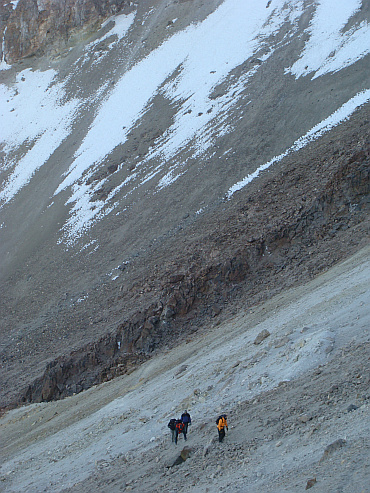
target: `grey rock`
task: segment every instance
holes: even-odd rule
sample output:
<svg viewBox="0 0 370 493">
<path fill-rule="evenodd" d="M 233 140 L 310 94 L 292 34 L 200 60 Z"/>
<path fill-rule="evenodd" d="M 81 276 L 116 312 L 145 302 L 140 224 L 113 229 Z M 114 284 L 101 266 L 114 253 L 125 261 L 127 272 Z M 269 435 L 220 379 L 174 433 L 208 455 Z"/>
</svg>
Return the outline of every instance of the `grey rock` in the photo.
<svg viewBox="0 0 370 493">
<path fill-rule="evenodd" d="M 321 459 L 321 461 L 328 457 L 328 456 L 333 454 L 333 453 L 346 445 L 346 440 L 342 439 L 339 439 L 327 446 Z"/>
<path fill-rule="evenodd" d="M 263 341 L 271 335 L 270 333 L 267 329 L 263 329 L 258 335 L 254 341 L 254 344 L 257 345 L 261 344 Z"/>
</svg>

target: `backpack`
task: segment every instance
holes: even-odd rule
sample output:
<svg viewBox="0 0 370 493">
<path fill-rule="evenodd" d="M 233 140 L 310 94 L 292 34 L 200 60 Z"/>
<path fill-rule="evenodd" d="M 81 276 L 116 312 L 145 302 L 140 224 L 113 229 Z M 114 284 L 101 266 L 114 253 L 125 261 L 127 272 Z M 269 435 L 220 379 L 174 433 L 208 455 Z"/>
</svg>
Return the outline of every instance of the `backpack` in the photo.
<svg viewBox="0 0 370 493">
<path fill-rule="evenodd" d="M 225 419 L 226 417 L 226 415 L 222 414 L 224 415 L 220 415 L 216 420 L 216 425 L 218 425 L 220 420 Z"/>
<path fill-rule="evenodd" d="M 171 418 L 168 424 L 168 426 L 171 430 L 175 430 L 176 428 L 176 419 L 172 418 L 172 420 Z"/>
<path fill-rule="evenodd" d="M 179 421 L 176 423 L 176 427 L 178 431 L 178 433 L 182 433 L 185 427 L 183 422 L 182 421 Z"/>
</svg>

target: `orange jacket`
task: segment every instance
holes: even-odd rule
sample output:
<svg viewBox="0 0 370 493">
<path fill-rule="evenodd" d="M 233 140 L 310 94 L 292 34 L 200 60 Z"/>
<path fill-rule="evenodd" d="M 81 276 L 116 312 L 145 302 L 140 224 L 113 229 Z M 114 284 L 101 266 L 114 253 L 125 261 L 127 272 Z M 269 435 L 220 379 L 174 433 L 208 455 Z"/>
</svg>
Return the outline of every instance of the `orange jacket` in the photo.
<svg viewBox="0 0 370 493">
<path fill-rule="evenodd" d="M 180 422 L 176 424 L 176 428 L 178 431 L 178 433 L 182 433 L 183 432 L 185 427 L 184 423 Z"/>
<path fill-rule="evenodd" d="M 219 431 L 220 429 L 220 431 L 224 428 L 226 427 L 228 430 L 228 426 L 226 418 L 222 417 L 221 417 L 218 422 L 217 427 Z"/>
</svg>

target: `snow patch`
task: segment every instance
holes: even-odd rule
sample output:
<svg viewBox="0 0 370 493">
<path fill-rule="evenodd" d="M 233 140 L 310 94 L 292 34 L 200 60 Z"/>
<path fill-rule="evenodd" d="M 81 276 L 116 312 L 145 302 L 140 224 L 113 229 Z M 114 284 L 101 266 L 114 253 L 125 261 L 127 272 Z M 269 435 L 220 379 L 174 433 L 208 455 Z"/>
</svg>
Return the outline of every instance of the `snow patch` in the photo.
<svg viewBox="0 0 370 493">
<path fill-rule="evenodd" d="M 106 27 L 110 22 L 114 23 L 111 29 L 101 37 L 94 41 L 93 41 L 86 45 L 85 51 L 89 52 L 97 45 L 108 38 L 114 36 L 118 39 L 110 43 L 109 48 L 111 48 L 118 42 L 125 37 L 127 33 L 132 25 L 134 21 L 136 13 L 133 12 L 127 15 L 123 14 L 112 17 L 108 19 L 102 24 L 102 28 Z"/>
<path fill-rule="evenodd" d="M 130 131 L 150 105 L 150 101 L 159 90 L 171 101 L 179 105 L 172 125 L 142 163 L 142 165 L 155 158 L 160 160 L 162 167 L 190 142 L 194 146 L 194 156 L 205 152 L 211 145 L 215 136 L 211 122 L 217 121 L 217 136 L 230 130 L 225 121 L 228 109 L 236 103 L 250 75 L 257 70 L 258 66 L 252 68 L 245 78 L 230 87 L 223 96 L 216 100 L 211 98 L 212 92 L 230 73 L 237 66 L 254 54 L 266 37 L 279 27 L 293 10 L 292 5 L 287 11 L 285 2 L 279 1 L 281 10 L 275 8 L 273 21 L 267 23 L 270 13 L 259 0 L 253 0 L 247 4 L 240 0 L 227 0 L 213 13 L 202 22 L 175 34 L 136 65 L 121 78 L 103 103 L 87 135 L 76 153 L 74 161 L 55 193 L 59 193 L 63 190 L 73 186 L 90 167 L 98 165 L 117 146 L 125 142 Z M 79 211 L 80 218 L 74 222 L 68 237 L 79 236 L 82 228 L 89 228 L 102 210 L 96 203 L 88 209 L 86 199 L 81 192 L 74 191 L 72 200 L 81 200 L 81 205 L 76 204 L 73 214 Z M 174 168 L 159 180 L 158 189 L 174 183 L 185 170 L 181 169 L 179 174 Z M 165 85 L 165 81 L 178 71 L 179 75 Z M 141 185 L 148 180 L 148 176 L 143 176 Z M 155 175 L 162 170 L 158 166 Z M 90 189 L 84 192 L 89 195 Z M 150 171 L 150 179 L 154 176 Z"/>
<path fill-rule="evenodd" d="M 55 82 L 56 71 L 50 70 L 43 72 L 27 69 L 18 74 L 15 84 L 11 89 L 0 83 L 0 142 L 4 144 L 3 151 L 6 157 L 3 169 L 12 169 L 9 178 L 2 184 L 0 194 L 0 207 L 9 202 L 23 186 L 29 182 L 34 174 L 48 159 L 51 155 L 69 134 L 71 126 L 80 102 L 75 98 L 64 103 L 65 92 L 63 84 Z M 14 156 L 20 147 L 24 153 L 20 159 Z"/>
<path fill-rule="evenodd" d="M 352 113 L 359 107 L 366 103 L 370 100 L 370 89 L 368 89 L 359 93 L 344 104 L 330 116 L 315 126 L 303 136 L 294 142 L 292 146 L 283 153 L 278 156 L 273 157 L 271 160 L 257 168 L 257 170 L 247 176 L 229 188 L 226 194 L 227 199 L 231 198 L 233 194 L 239 191 L 247 185 L 254 179 L 258 177 L 261 172 L 267 169 L 275 163 L 280 161 L 292 152 L 297 151 L 318 138 L 340 123 L 349 118 Z"/>
<path fill-rule="evenodd" d="M 292 73 L 297 78 L 315 72 L 313 79 L 328 73 L 338 71 L 360 59 L 370 52 L 370 25 L 365 21 L 346 31 L 345 26 L 354 14 L 360 9 L 362 4 L 362 0 L 320 0 L 317 6 L 308 31 L 310 37 L 306 44 L 302 55 L 290 68 L 286 69 L 286 73 Z"/>
<path fill-rule="evenodd" d="M 303 1 L 274 0 L 268 7 L 259 0 L 226 0 L 201 23 L 193 24 L 169 38 L 160 46 L 126 72 L 111 90 L 107 81 L 102 81 L 100 89 L 83 103 L 91 105 L 101 102 L 88 133 L 73 157 L 73 162 L 63 177 L 54 195 L 68 189 L 69 197 L 67 204 L 73 204 L 69 219 L 64 228 L 66 242 L 71 243 L 117 207 L 121 204 L 115 197 L 124 187 L 128 187 L 126 197 L 134 190 L 152 180 L 153 194 L 172 185 L 187 171 L 189 157 L 196 158 L 210 153 L 215 139 L 230 132 L 233 127 L 228 121 L 229 111 L 242 97 L 250 79 L 273 53 L 277 46 L 269 47 L 270 37 L 278 32 L 285 23 L 289 23 L 290 29 L 278 45 L 283 45 L 298 28 L 298 23 L 305 9 Z M 55 81 L 56 73 L 51 70 L 41 73 L 28 70 L 19 74 L 13 89 L 0 84 L 0 111 L 1 127 L 0 143 L 4 144 L 5 159 L 2 170 L 12 171 L 0 189 L 0 200 L 3 205 L 9 202 L 47 160 L 68 135 L 72 125 L 78 118 L 77 111 L 82 102 L 76 99 L 64 102 L 65 86 Z M 313 78 L 341 69 L 365 56 L 370 50 L 370 30 L 366 21 L 347 27 L 361 6 L 361 0 L 317 0 L 311 23 L 307 31 L 309 37 L 301 57 L 285 72 L 298 77 L 314 72 Z M 175 109 L 172 125 L 155 142 L 130 178 L 115 188 L 104 202 L 91 199 L 102 182 L 81 186 L 80 179 L 92 173 L 117 146 L 125 143 L 130 132 L 150 108 L 152 99 L 157 94 L 163 95 Z M 134 21 L 136 13 L 112 17 L 102 27 L 108 29 L 108 22 L 112 22 L 112 28 L 101 37 L 88 45 L 81 61 L 88 56 L 99 56 L 95 63 L 126 36 Z M 350 101 L 330 117 L 317 125 L 282 155 L 275 157 L 229 189 L 228 199 L 262 171 L 281 159 L 288 153 L 301 147 L 348 116 L 352 112 Z M 243 76 L 235 79 L 230 75 L 234 69 L 258 53 L 258 63 L 252 64 Z M 115 39 L 104 52 L 94 53 L 94 49 L 101 41 Z M 188 151 L 186 158 L 179 157 L 185 146 Z M 362 99 L 360 93 L 351 100 L 354 105 L 357 97 Z"/>
</svg>

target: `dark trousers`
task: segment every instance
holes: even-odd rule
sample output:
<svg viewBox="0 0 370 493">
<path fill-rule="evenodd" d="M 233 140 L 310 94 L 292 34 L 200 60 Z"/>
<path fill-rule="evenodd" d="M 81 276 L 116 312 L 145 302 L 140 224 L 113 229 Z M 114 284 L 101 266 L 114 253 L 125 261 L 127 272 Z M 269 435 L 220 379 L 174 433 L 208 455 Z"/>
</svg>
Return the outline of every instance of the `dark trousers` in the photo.
<svg viewBox="0 0 370 493">
<path fill-rule="evenodd" d="M 179 434 L 178 430 L 176 430 L 175 443 L 177 444 Z M 183 431 L 184 438 L 185 442 L 187 439 L 187 435 L 185 431 Z"/>
<path fill-rule="evenodd" d="M 172 429 L 174 430 L 171 429 L 171 433 L 172 442 L 174 442 L 176 438 L 176 429 Z"/>
<path fill-rule="evenodd" d="M 188 431 L 188 427 L 189 423 L 187 422 L 186 422 L 184 424 L 184 432 L 186 435 Z"/>
<path fill-rule="evenodd" d="M 222 442 L 225 436 L 225 429 L 223 428 L 220 430 L 218 430 L 219 438 L 219 442 Z"/>
</svg>

